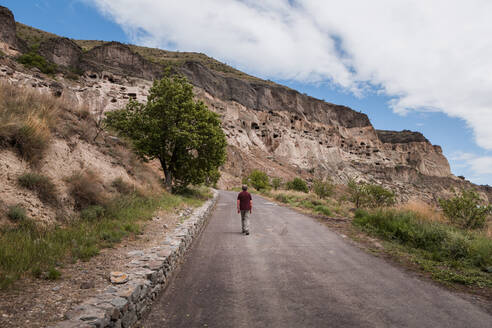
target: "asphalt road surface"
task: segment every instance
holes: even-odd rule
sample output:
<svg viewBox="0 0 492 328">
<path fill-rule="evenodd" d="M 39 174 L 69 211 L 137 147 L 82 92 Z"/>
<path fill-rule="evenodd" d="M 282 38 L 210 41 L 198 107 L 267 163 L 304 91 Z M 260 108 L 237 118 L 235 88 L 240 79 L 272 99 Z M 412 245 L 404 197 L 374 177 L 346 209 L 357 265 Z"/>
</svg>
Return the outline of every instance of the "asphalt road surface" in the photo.
<svg viewBox="0 0 492 328">
<path fill-rule="evenodd" d="M 145 328 L 154 327 L 345 327 L 492 327 L 492 316 L 465 300 L 426 281 L 422 281 L 398 268 L 347 243 L 344 239 L 315 220 L 288 209 L 269 202 L 253 195 L 254 208 L 251 218 L 251 235 L 245 236 L 241 234 L 240 216 L 236 213 L 236 193 L 221 192 L 217 207 L 201 237 L 196 241 L 186 261 L 167 289 L 155 303 L 143 324 Z"/>
</svg>

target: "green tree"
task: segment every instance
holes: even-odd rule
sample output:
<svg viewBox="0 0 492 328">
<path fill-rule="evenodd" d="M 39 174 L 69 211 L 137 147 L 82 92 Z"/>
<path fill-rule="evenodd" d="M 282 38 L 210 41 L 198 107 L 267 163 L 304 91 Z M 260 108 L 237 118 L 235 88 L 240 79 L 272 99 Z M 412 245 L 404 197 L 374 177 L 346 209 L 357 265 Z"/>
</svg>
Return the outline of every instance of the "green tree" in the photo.
<svg viewBox="0 0 492 328">
<path fill-rule="evenodd" d="M 269 178 L 267 174 L 266 173 L 259 170 L 253 170 L 249 176 L 248 178 L 249 184 L 255 188 L 257 190 L 269 189 L 270 187 Z"/>
<path fill-rule="evenodd" d="M 333 193 L 334 185 L 330 182 L 332 181 L 325 180 L 327 181 L 319 180 L 315 180 L 313 183 L 313 191 L 319 198 L 323 199 L 332 195 Z"/>
<path fill-rule="evenodd" d="M 303 192 L 308 193 L 309 191 L 306 181 L 298 177 L 296 177 L 291 181 L 287 182 L 287 189 L 292 190 L 300 191 Z"/>
<path fill-rule="evenodd" d="M 351 179 L 348 183 L 349 192 L 350 196 L 350 200 L 355 204 L 356 208 L 360 208 L 369 207 L 376 208 L 380 207 L 393 205 L 395 201 L 395 196 L 393 192 L 379 185 L 374 184 L 370 184 L 362 182 L 358 183 Z"/>
<path fill-rule="evenodd" d="M 282 180 L 280 178 L 276 177 L 275 176 L 272 180 L 272 185 L 274 189 L 274 190 L 278 190 L 282 184 Z"/>
<path fill-rule="evenodd" d="M 348 183 L 349 193 L 350 195 L 349 200 L 353 202 L 356 208 L 364 207 L 363 206 L 363 204 L 366 204 L 367 194 L 364 187 L 366 185 L 363 183 L 357 183 L 354 179 L 350 179 Z"/>
<path fill-rule="evenodd" d="M 218 115 L 210 111 L 202 101 L 194 101 L 192 85 L 182 76 L 171 76 L 167 74 L 163 79 L 154 81 L 145 105 L 131 100 L 124 109 L 107 113 L 106 121 L 107 125 L 130 139 L 137 154 L 144 160 L 158 159 L 164 172 L 166 188 L 182 189 L 190 184 L 213 183 L 217 181 L 220 175 L 218 169 L 226 160 L 226 139 L 221 127 L 221 123 Z"/>
<path fill-rule="evenodd" d="M 368 197 L 367 207 L 371 207 L 376 208 L 393 205 L 395 202 L 395 196 L 393 192 L 379 185 L 373 184 L 367 184 L 365 187 Z"/>
<path fill-rule="evenodd" d="M 455 195 L 455 197 L 448 199 L 440 199 L 439 202 L 443 210 L 444 215 L 454 224 L 462 228 L 469 229 L 480 229 L 486 226 L 488 214 L 489 216 L 492 212 L 492 207 L 490 204 L 486 205 L 481 205 L 481 201 L 478 193 L 470 189 L 471 190 L 462 190 L 460 194 Z"/>
</svg>

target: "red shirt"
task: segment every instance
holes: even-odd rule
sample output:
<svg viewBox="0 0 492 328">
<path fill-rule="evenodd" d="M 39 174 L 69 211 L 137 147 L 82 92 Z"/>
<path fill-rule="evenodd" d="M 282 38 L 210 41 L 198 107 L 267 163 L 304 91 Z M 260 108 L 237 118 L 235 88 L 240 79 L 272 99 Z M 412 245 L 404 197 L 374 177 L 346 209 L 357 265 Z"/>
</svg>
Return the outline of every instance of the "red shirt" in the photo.
<svg viewBox="0 0 492 328">
<path fill-rule="evenodd" d="M 252 199 L 251 195 L 250 193 L 246 191 L 243 191 L 239 193 L 237 198 L 240 202 L 240 210 L 245 211 L 246 211 L 251 209 L 250 202 Z"/>
</svg>

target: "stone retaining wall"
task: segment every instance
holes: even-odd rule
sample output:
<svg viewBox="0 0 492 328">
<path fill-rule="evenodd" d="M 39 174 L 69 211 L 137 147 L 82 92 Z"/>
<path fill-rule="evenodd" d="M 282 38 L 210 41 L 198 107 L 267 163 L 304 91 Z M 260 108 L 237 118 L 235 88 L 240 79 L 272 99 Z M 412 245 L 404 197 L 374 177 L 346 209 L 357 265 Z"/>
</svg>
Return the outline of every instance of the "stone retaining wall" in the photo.
<svg viewBox="0 0 492 328">
<path fill-rule="evenodd" d="M 214 190 L 214 196 L 201 207 L 194 211 L 191 216 L 166 237 L 160 246 L 140 251 L 135 251 L 128 253 L 132 260 L 127 265 L 127 270 L 123 273 L 124 283 L 110 285 L 100 294 L 93 298 L 87 300 L 70 311 L 66 314 L 67 320 L 54 325 L 50 328 L 73 328 L 106 327 L 125 328 L 132 327 L 150 308 L 151 303 L 155 300 L 160 291 L 164 289 L 170 278 L 179 266 L 192 243 L 200 234 L 217 201 L 218 192 Z"/>
</svg>

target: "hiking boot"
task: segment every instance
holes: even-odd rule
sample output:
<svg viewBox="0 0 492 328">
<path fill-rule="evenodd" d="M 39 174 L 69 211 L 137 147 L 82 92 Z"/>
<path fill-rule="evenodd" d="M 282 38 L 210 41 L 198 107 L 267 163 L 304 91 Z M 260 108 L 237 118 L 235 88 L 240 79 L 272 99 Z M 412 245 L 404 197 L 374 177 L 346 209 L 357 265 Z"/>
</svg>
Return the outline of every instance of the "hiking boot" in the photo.
<svg viewBox="0 0 492 328">
<path fill-rule="evenodd" d="M 250 234 L 247 230 L 247 232 L 245 232 L 245 235 L 249 235 Z"/>
</svg>

